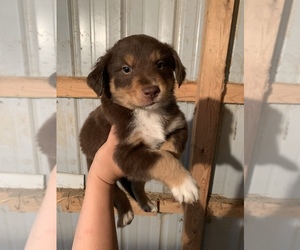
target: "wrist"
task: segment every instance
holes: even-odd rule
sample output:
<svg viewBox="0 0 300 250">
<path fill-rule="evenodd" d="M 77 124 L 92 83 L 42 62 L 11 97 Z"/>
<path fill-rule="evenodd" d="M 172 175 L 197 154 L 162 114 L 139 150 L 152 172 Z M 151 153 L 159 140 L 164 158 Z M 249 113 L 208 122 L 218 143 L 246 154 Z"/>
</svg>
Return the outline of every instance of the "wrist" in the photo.
<svg viewBox="0 0 300 250">
<path fill-rule="evenodd" d="M 108 184 L 109 185 L 114 185 L 119 178 L 115 173 L 113 169 L 114 166 L 105 163 L 99 164 L 99 162 L 94 159 L 89 171 L 89 175 L 91 175 L 95 176 L 100 180 L 103 182 Z"/>
<path fill-rule="evenodd" d="M 112 180 L 106 176 L 102 173 L 98 171 L 93 171 L 92 167 L 88 173 L 87 184 L 90 182 L 97 183 L 100 185 L 106 186 L 109 187 L 113 187 L 113 186 L 115 183 L 116 182 Z"/>
</svg>

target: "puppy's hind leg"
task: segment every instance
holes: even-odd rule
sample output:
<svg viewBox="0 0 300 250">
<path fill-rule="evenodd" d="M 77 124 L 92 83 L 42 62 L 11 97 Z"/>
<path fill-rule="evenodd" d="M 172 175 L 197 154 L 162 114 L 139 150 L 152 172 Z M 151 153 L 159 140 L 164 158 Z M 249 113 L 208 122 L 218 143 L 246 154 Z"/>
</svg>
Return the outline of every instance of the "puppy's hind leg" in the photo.
<svg viewBox="0 0 300 250">
<path fill-rule="evenodd" d="M 142 209 L 146 212 L 157 212 L 158 210 L 157 205 L 152 202 L 148 197 L 145 192 L 145 187 L 144 189 L 145 183 L 146 182 L 142 182 L 132 181 L 131 184 L 132 190 L 136 199 L 136 200 Z"/>
<path fill-rule="evenodd" d="M 117 226 L 119 227 L 123 227 L 130 224 L 132 221 L 134 217 L 134 214 L 130 203 L 125 193 L 119 188 L 117 184 L 115 184 L 114 187 L 114 205 L 116 208 L 118 212 L 118 219 Z"/>
<path fill-rule="evenodd" d="M 145 212 L 158 212 L 157 205 L 152 202 L 148 197 L 145 192 L 144 185 L 145 187 L 145 182 L 131 181 L 126 178 L 121 178 L 119 181 L 124 189 L 128 192 L 128 193 L 139 205 Z"/>
</svg>

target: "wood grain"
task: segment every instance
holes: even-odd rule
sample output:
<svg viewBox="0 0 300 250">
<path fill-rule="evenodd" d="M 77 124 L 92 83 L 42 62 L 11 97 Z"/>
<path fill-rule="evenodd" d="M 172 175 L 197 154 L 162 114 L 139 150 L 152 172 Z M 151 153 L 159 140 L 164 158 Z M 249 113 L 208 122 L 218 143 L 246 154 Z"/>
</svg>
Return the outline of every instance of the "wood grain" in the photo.
<svg viewBox="0 0 300 250">
<path fill-rule="evenodd" d="M 61 97 L 72 98 L 98 98 L 94 92 L 87 86 L 85 77 L 75 77 L 57 76 L 57 91 L 48 84 L 48 78 L 26 77 L 0 77 L 0 97 L 47 98 Z M 280 83 L 273 83 L 271 86 L 271 91 L 267 99 L 268 103 L 300 104 L 300 84 Z M 244 83 L 237 83 L 227 82 L 225 87 L 223 103 L 228 104 L 244 104 Z M 181 87 L 175 89 L 175 94 L 178 101 L 187 102 L 195 102 L 197 86 L 197 82 L 193 81 L 185 81 Z"/>
<path fill-rule="evenodd" d="M 49 86 L 49 78 L 43 77 L 0 77 L 0 97 L 7 97 L 42 98 L 56 98 L 56 88 Z"/>
<path fill-rule="evenodd" d="M 208 198 L 208 192 L 210 183 L 211 171 L 214 159 L 214 155 L 220 112 L 221 103 L 223 103 L 223 97 L 225 89 L 225 70 L 231 26 L 233 16 L 234 0 L 207 0 L 206 3 L 205 27 L 203 36 L 202 49 L 201 67 L 199 71 L 198 84 L 196 95 L 196 106 L 192 136 L 191 172 L 200 189 L 200 195 L 199 202 L 194 205 L 186 205 L 185 209 L 183 237 L 182 236 L 183 249 L 200 249 L 202 244 Z"/>
<path fill-rule="evenodd" d="M 58 76 L 57 79 L 57 97 L 79 98 L 97 98 L 97 96 L 94 91 L 90 88 L 88 86 L 86 82 L 86 78 L 84 77 L 72 77 Z"/>
<path fill-rule="evenodd" d="M 275 83 L 271 85 L 270 93 L 267 98 L 267 103 L 287 104 L 300 104 L 300 84 L 279 83 L 278 83 Z"/>
<path fill-rule="evenodd" d="M 276 216 L 276 218 L 280 216 L 294 218 L 299 218 L 300 214 L 300 200 L 298 199 L 285 199 L 271 198 L 262 196 L 254 195 L 249 195 L 245 200 L 245 213 L 247 216 L 262 217 L 272 216 Z"/>
<path fill-rule="evenodd" d="M 278 199 L 254 195 L 250 195 L 245 201 L 245 210 L 248 215 L 259 217 L 270 216 L 285 216 L 298 218 L 300 215 L 299 207 L 300 203 L 300 199 Z M 34 212 L 38 211 L 42 203 L 45 193 L 45 189 L 6 189 L 2 188 L 0 191 L 0 206 L 14 212 Z M 208 203 L 208 209 L 205 217 L 228 217 L 243 218 L 244 214 L 244 199 L 230 199 L 217 195 L 210 195 Z M 80 212 L 84 196 L 84 189 L 65 189 L 59 188 L 57 191 L 57 204 L 60 210 L 64 212 Z M 183 213 L 182 206 L 174 200 L 171 194 L 152 193 L 148 193 L 148 195 L 152 201 L 158 201 L 159 213 L 174 214 L 179 214 Z M 131 204 L 136 215 L 155 216 L 157 213 L 144 213 L 136 202 L 129 197 Z"/>
<path fill-rule="evenodd" d="M 242 218 L 244 209 L 243 203 L 243 199 L 229 199 L 221 196 L 215 195 L 209 196 L 209 201 L 208 205 L 209 209 L 206 216 L 223 217 L 237 217 Z M 80 212 L 82 204 L 84 197 L 84 190 L 74 189 L 57 189 L 57 203 L 62 211 L 67 212 Z M 158 193 L 147 193 L 148 196 L 152 201 L 157 203 L 158 209 L 158 213 L 174 214 L 179 214 L 183 213 L 183 206 L 174 200 L 173 195 L 165 193 L 164 194 Z M 129 195 L 128 197 L 134 212 L 134 214 L 138 215 L 149 216 L 155 216 L 157 213 L 147 213 L 142 210 L 136 202 Z"/>
<path fill-rule="evenodd" d="M 80 98 L 97 98 L 96 94 L 87 86 L 86 82 L 86 78 L 82 77 L 66 77 L 59 76 L 57 79 L 57 97 Z M 239 83 L 226 83 L 226 90 L 224 93 L 224 103 L 243 104 L 244 100 L 244 89 L 243 84 Z M 178 101 L 187 102 L 195 102 L 197 86 L 197 82 L 191 81 L 185 81 L 180 88 L 175 87 L 175 94 Z"/>
<path fill-rule="evenodd" d="M 45 190 L 41 189 L 7 189 L 1 188 L 0 191 L 0 207 L 3 206 L 9 209 L 9 211 L 20 212 L 34 212 L 38 211 L 42 203 L 45 194 Z"/>
<path fill-rule="evenodd" d="M 254 154 L 256 137 L 264 104 L 266 103 L 270 91 L 269 74 L 271 65 L 282 13 L 284 5 L 284 0 L 275 1 L 271 0 L 260 1 L 260 0 L 245 1 L 245 34 L 244 53 L 245 57 L 244 61 L 245 83 L 245 152 L 244 160 L 245 164 L 245 193 L 248 194 L 251 179 L 253 174 L 252 161 L 252 157 Z"/>
</svg>

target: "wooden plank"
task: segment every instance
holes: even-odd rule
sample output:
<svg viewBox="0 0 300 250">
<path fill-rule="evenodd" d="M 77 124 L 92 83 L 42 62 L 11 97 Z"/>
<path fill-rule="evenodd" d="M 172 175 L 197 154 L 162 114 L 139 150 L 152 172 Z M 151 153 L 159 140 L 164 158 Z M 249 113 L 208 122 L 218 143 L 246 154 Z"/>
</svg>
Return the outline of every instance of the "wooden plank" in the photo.
<svg viewBox="0 0 300 250">
<path fill-rule="evenodd" d="M 229 217 L 240 218 L 244 218 L 244 199 L 231 199 L 227 198 L 217 195 L 210 195 L 207 207 L 206 217 L 212 216 L 215 217 Z"/>
<path fill-rule="evenodd" d="M 245 53 L 244 67 L 245 77 L 245 146 L 245 154 L 244 158 L 245 172 L 245 193 L 247 194 L 249 189 L 250 183 L 253 173 L 252 163 L 251 162 L 254 151 L 256 138 L 260 121 L 260 117 L 262 113 L 263 106 L 266 102 L 270 86 L 269 82 L 269 73 L 271 65 L 282 13 L 284 5 L 284 0 L 275 1 L 271 0 L 260 1 L 260 0 L 245 1 Z"/>
<path fill-rule="evenodd" d="M 21 189 L 15 188 L 17 189 L 8 188 L 10 189 L 4 188 L 6 189 L 2 188 L 0 190 L 0 209 L 2 205 L 3 206 L 7 207 L 10 211 L 21 212 L 33 212 L 38 211 L 42 203 L 45 193 L 45 189 Z"/>
<path fill-rule="evenodd" d="M 272 198 L 255 195 L 248 195 L 246 199 L 245 200 L 245 213 L 249 216 L 260 217 L 264 218 L 269 216 L 273 216 L 277 218 L 279 216 L 299 218 L 300 214 L 300 199 L 284 199 Z"/>
<path fill-rule="evenodd" d="M 48 78 L 26 77 L 0 77 L 0 97 L 18 97 L 41 98 L 52 98 L 56 97 L 56 90 L 48 84 Z M 97 98 L 96 94 L 87 86 L 85 77 L 57 77 L 57 97 L 78 98 Z M 271 91 L 266 102 L 271 103 L 300 104 L 300 84 L 280 83 L 273 83 L 271 86 Z M 244 104 L 244 84 L 240 83 L 226 83 L 223 102 L 227 104 Z M 187 102 L 195 102 L 196 96 L 197 83 L 193 81 L 186 81 L 181 87 L 174 90 L 178 101 Z"/>
<path fill-rule="evenodd" d="M 206 0 L 206 9 L 202 47 L 202 56 L 201 67 L 199 71 L 198 84 L 196 95 L 196 109 L 192 137 L 191 172 L 200 188 L 200 193 L 199 202 L 194 205 L 185 205 L 184 228 L 182 237 L 183 249 L 200 249 L 202 244 L 209 186 L 210 184 L 211 170 L 214 159 L 214 153 L 217 135 L 221 104 L 223 99 L 226 59 L 227 57 L 232 18 L 233 18 L 234 0 Z"/>
<path fill-rule="evenodd" d="M 299 207 L 300 203 L 300 199 L 278 199 L 253 195 L 250 195 L 245 201 L 247 209 L 247 214 L 258 217 L 275 216 L 300 217 L 300 212 Z M 21 212 L 34 212 L 38 211 L 42 203 L 44 197 L 45 191 L 44 189 L 8 189 L 0 188 L 0 206 L 6 206 L 10 211 Z M 206 217 L 228 217 L 243 218 L 244 212 L 244 203 L 243 199 L 230 199 L 216 195 L 212 195 L 209 197 L 208 208 Z M 65 212 L 80 212 L 84 196 L 84 189 L 65 189 L 57 188 L 57 203 L 61 210 Z M 182 206 L 172 198 L 171 194 L 152 193 L 148 193 L 148 195 L 152 201 L 158 201 L 159 213 L 174 214 L 179 214 L 183 213 Z M 142 211 L 138 204 L 129 197 L 131 203 L 135 214 L 137 215 L 150 216 L 155 216 L 157 213 L 146 213 Z"/>
<path fill-rule="evenodd" d="M 267 103 L 287 104 L 300 104 L 300 84 L 279 83 L 273 83 L 275 84 L 271 84 L 271 91 L 267 99 Z"/>
<path fill-rule="evenodd" d="M 223 103 L 228 104 L 244 104 L 244 84 L 238 83 L 226 83 L 225 88 Z"/>
<path fill-rule="evenodd" d="M 84 77 L 63 77 L 61 76 L 57 78 L 57 96 L 59 97 L 82 98 L 97 98 L 97 97 L 94 91 L 90 88 L 88 86 L 86 82 L 86 78 Z M 193 102 L 195 99 L 196 87 L 196 82 L 188 81 L 186 81 L 180 88 L 176 88 L 175 90 L 175 94 L 178 100 L 181 101 Z"/>
<path fill-rule="evenodd" d="M 96 98 L 97 96 L 93 90 L 87 86 L 86 79 L 85 77 L 68 77 L 58 76 L 57 79 L 57 97 L 61 97 L 80 98 Z"/>
<path fill-rule="evenodd" d="M 243 199 L 230 199 L 226 198 L 216 195 L 212 195 L 209 199 L 209 208 L 207 216 L 222 217 L 237 217 L 242 218 L 244 209 L 243 203 Z M 84 189 L 65 189 L 57 188 L 57 202 L 63 212 L 80 212 L 84 197 Z M 171 194 L 153 193 L 147 193 L 148 197 L 154 202 L 157 202 L 158 209 L 158 213 L 162 213 L 171 214 L 179 214 L 183 213 L 183 209 L 182 205 L 175 201 Z M 151 216 L 155 216 L 157 213 L 147 213 L 142 210 L 139 206 L 132 198 L 128 196 L 134 212 L 136 215 Z"/>
<path fill-rule="evenodd" d="M 86 78 L 82 77 L 65 77 L 59 76 L 57 79 L 57 93 L 58 97 L 79 98 L 97 98 L 97 97 L 93 90 L 88 87 L 86 83 Z M 224 93 L 224 103 L 243 104 L 244 100 L 244 90 L 243 84 L 237 83 L 226 83 L 226 90 Z M 191 81 L 185 81 L 180 88 L 175 88 L 175 94 L 178 101 L 187 102 L 195 102 L 197 86 L 197 82 Z"/>
<path fill-rule="evenodd" d="M 82 205 L 84 197 L 84 189 L 73 189 L 57 188 L 57 203 L 60 207 L 63 212 L 80 212 Z M 158 212 L 171 213 L 182 213 L 181 206 L 174 199 L 170 198 L 170 195 L 166 195 L 157 193 L 148 193 L 149 198 L 154 202 L 156 201 L 159 209 L 163 210 Z M 147 213 L 142 210 L 136 202 L 135 200 L 128 196 L 128 200 L 129 199 L 134 212 L 136 215 L 155 216 L 157 213 Z M 158 205 L 160 200 L 163 200 L 162 205 Z M 171 207 L 174 209 L 167 209 Z M 171 205 L 168 203 L 174 203 Z"/>
<path fill-rule="evenodd" d="M 43 77 L 0 77 L 0 97 L 17 97 L 40 98 L 56 98 L 56 89 L 49 84 L 49 78 Z"/>
</svg>

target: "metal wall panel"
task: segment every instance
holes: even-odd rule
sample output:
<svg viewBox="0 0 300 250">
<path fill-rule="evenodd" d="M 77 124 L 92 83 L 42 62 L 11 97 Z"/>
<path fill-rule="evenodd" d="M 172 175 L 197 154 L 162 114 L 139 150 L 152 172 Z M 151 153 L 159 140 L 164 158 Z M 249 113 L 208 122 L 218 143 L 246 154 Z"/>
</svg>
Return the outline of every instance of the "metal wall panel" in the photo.
<svg viewBox="0 0 300 250">
<path fill-rule="evenodd" d="M 117 228 L 117 237 L 120 250 L 137 250 L 141 249 L 150 250 L 158 250 L 181 249 L 181 242 L 183 214 L 160 214 L 156 216 L 136 216 L 130 225 L 123 228 Z M 244 245 L 243 242 L 243 220 L 238 218 L 216 218 L 212 217 L 206 224 L 205 231 L 205 235 L 203 245 L 203 249 L 242 250 Z M 62 213 L 58 212 L 57 237 L 57 249 L 62 250 L 71 249 L 72 242 L 79 216 L 79 213 Z"/>
<path fill-rule="evenodd" d="M 175 249 L 181 249 L 182 217 L 184 215 L 176 214 L 160 214 L 156 216 L 136 216 L 130 225 L 123 228 L 117 228 L 117 236 L 119 248 L 123 250 L 137 250 L 141 249 L 150 250 L 155 250 L 159 249 L 164 250 Z M 64 250 L 71 249 L 73 238 L 78 220 L 79 216 L 79 213 L 64 213 L 58 212 L 57 217 L 58 217 L 57 228 L 57 250 Z"/>
<path fill-rule="evenodd" d="M 187 69 L 187 78 L 190 80 L 195 80 L 198 74 L 200 49 L 200 42 L 202 38 L 202 31 L 204 7 L 204 1 L 194 0 L 189 1 L 185 0 L 157 0 L 153 1 L 145 0 L 128 0 L 122 1 L 116 0 L 110 1 L 106 0 L 98 1 L 93 0 L 89 1 L 70 1 L 64 0 L 58 2 L 58 21 L 61 25 L 58 26 L 58 75 L 85 76 L 89 73 L 92 66 L 100 56 L 118 40 L 123 37 L 131 35 L 144 33 L 155 37 L 174 46 Z"/>
<path fill-rule="evenodd" d="M 244 105 L 223 105 L 221 113 L 221 122 L 219 128 L 218 142 L 216 152 L 215 158 L 214 175 L 212 185 L 212 193 L 221 195 L 230 198 L 244 198 L 243 182 L 244 168 L 243 160 L 244 154 Z"/>
<path fill-rule="evenodd" d="M 244 83 L 244 0 L 241 0 L 240 3 L 237 20 L 235 35 L 233 45 L 233 49 L 232 54 L 231 63 L 229 71 L 229 82 L 242 83 Z"/>
<path fill-rule="evenodd" d="M 49 173 L 49 164 L 46 155 L 42 153 L 38 146 L 37 139 L 37 135 L 41 127 L 56 111 L 56 101 L 53 99 L 30 99 L 0 98 L 0 116 L 3 120 L 0 124 L 0 172 L 7 172 L 23 173 L 36 174 L 45 174 Z"/>
<path fill-rule="evenodd" d="M 56 34 L 55 30 L 56 8 L 55 0 L 29 0 L 23 1 L 13 0 L 11 1 L 5 0 L 0 2 L 0 32 L 1 36 L 0 49 L 1 56 L 0 65 L 0 74 L 7 76 L 50 76 L 56 69 Z"/>
<path fill-rule="evenodd" d="M 72 249 L 72 246 L 73 238 L 75 234 L 76 226 L 78 221 L 79 215 L 79 213 L 63 213 L 58 210 L 57 215 L 57 250 L 67 250 Z"/>
<path fill-rule="evenodd" d="M 299 198 L 300 178 L 300 144 L 299 137 L 294 135 L 299 135 L 299 130 L 300 118 L 299 120 L 300 109 L 300 105 L 283 105 L 273 104 L 265 107 L 259 132 L 259 140 L 254 157 L 255 163 L 254 172 L 251 181 L 249 193 L 275 198 Z"/>
<path fill-rule="evenodd" d="M 279 56 L 275 54 L 274 60 L 274 65 L 277 66 L 277 59 L 278 61 L 278 67 L 275 67 L 271 73 L 276 75 L 275 76 L 271 75 L 275 82 L 286 83 L 300 84 L 300 33 L 298 32 L 299 28 L 300 18 L 300 1 L 298 0 L 286 2 L 286 6 L 287 5 L 291 4 L 289 13 L 286 13 L 282 21 L 284 23 L 279 31 L 278 36 L 277 46 L 274 50 L 279 52 Z"/>
<path fill-rule="evenodd" d="M 8 250 L 17 250 L 24 249 L 26 242 L 35 218 L 37 213 L 26 213 L 8 212 L 1 208 L 0 213 L 0 219 L 1 223 L 0 232 L 0 241 L 1 249 Z"/>
<path fill-rule="evenodd" d="M 244 250 L 244 226 L 243 219 L 239 218 L 218 218 L 212 217 L 205 225 L 203 249 L 210 250 Z M 250 248 L 253 249 L 258 249 L 256 248 Z"/>
</svg>

